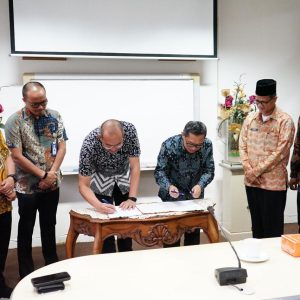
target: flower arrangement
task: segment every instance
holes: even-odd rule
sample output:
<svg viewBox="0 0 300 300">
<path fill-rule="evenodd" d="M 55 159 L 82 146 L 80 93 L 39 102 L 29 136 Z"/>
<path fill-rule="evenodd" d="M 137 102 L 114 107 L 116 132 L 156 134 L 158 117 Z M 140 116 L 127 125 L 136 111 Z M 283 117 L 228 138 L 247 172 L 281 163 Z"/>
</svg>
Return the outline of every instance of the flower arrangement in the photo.
<svg viewBox="0 0 300 300">
<path fill-rule="evenodd" d="M 0 116 L 0 128 L 4 129 L 4 124 L 2 122 L 2 116 Z M 4 110 L 4 109 L 2 105 L 0 103 L 0 115 Z"/>
<path fill-rule="evenodd" d="M 247 116 L 249 112 L 256 110 L 255 101 L 255 95 L 251 95 L 248 99 L 244 91 L 245 84 L 243 84 L 240 79 L 238 82 L 234 82 L 233 97 L 230 93 L 230 89 L 225 89 L 221 90 L 221 94 L 225 99 L 224 104 L 220 104 L 221 108 L 223 111 L 223 119 L 230 118 L 233 123 L 242 124 L 244 120 Z"/>
<path fill-rule="evenodd" d="M 234 87 L 231 95 L 230 89 L 225 89 L 221 90 L 221 93 L 224 98 L 224 103 L 219 105 L 219 115 L 222 119 L 219 125 L 218 132 L 220 134 L 221 129 L 226 120 L 227 128 L 228 132 L 226 133 L 228 138 L 227 141 L 227 159 L 225 160 L 230 160 L 230 157 L 237 157 L 239 160 L 239 154 L 238 143 L 239 137 L 243 122 L 249 113 L 256 110 L 255 99 L 255 95 L 251 95 L 250 97 L 247 97 L 244 90 L 245 84 L 241 81 L 242 74 L 238 81 L 234 83 Z"/>
</svg>

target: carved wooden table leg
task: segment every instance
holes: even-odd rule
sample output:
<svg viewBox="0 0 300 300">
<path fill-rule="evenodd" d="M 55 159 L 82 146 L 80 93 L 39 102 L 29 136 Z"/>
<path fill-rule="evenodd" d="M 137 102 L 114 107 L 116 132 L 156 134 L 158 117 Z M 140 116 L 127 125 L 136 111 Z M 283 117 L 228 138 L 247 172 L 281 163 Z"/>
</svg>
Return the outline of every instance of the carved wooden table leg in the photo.
<svg viewBox="0 0 300 300">
<path fill-rule="evenodd" d="M 103 247 L 102 232 L 102 226 L 101 224 L 97 224 L 94 242 L 93 247 L 93 254 L 97 254 L 101 253 Z"/>
<path fill-rule="evenodd" d="M 219 235 L 218 226 L 216 221 L 213 215 L 209 214 L 207 216 L 207 230 L 208 231 L 204 230 L 208 237 L 211 243 L 215 243 L 219 242 Z"/>
<path fill-rule="evenodd" d="M 75 232 L 73 218 L 71 215 L 70 221 L 70 225 L 67 236 L 66 243 L 66 258 L 73 258 L 74 256 L 74 251 L 75 245 L 79 234 L 76 230 Z"/>
</svg>

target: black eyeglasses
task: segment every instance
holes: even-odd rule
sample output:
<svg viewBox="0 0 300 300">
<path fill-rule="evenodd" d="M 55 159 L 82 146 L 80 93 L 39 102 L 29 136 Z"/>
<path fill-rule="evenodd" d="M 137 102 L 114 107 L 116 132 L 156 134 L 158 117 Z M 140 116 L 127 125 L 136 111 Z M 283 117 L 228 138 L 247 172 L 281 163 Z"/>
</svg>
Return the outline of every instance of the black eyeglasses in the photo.
<svg viewBox="0 0 300 300">
<path fill-rule="evenodd" d="M 191 148 L 193 148 L 200 149 L 203 145 L 203 143 L 199 144 L 195 144 L 190 142 L 186 142 L 186 145 Z"/>
<path fill-rule="evenodd" d="M 257 100 L 256 98 L 255 102 L 256 104 L 265 105 L 272 101 L 274 99 L 272 98 L 269 100 L 265 101 Z"/>
<path fill-rule="evenodd" d="M 47 106 L 48 100 L 43 100 L 45 101 L 37 102 L 33 102 L 27 101 L 27 103 L 29 103 L 32 108 L 39 108 L 40 106 L 45 107 Z"/>
<path fill-rule="evenodd" d="M 112 148 L 121 149 L 123 145 L 123 140 L 121 143 L 114 145 L 108 145 L 106 144 L 101 140 L 102 145 L 104 149 L 109 150 L 114 149 Z"/>
</svg>

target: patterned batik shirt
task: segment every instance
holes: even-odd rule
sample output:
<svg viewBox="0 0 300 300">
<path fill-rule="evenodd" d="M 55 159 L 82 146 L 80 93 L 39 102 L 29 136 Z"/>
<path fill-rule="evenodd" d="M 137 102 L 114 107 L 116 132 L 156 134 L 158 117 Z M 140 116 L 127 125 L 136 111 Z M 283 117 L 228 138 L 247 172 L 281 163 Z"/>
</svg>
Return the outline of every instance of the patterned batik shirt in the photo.
<svg viewBox="0 0 300 300">
<path fill-rule="evenodd" d="M 123 144 L 120 150 L 115 153 L 111 153 L 104 148 L 100 140 L 100 127 L 93 130 L 84 140 L 80 153 L 79 170 L 79 174 L 83 176 L 91 176 L 91 182 L 90 186 L 94 193 L 108 196 L 112 196 L 113 189 L 116 182 L 123 195 L 129 191 L 130 181 L 129 157 L 140 157 L 140 146 L 136 129 L 134 125 L 127 122 L 121 121 L 123 128 L 124 135 L 123 140 Z"/>
<path fill-rule="evenodd" d="M 300 118 L 299 116 L 298 122 L 298 126 L 295 140 L 294 144 L 294 148 L 291 160 L 291 172 L 290 177 L 292 178 L 296 178 L 300 179 Z"/>
<path fill-rule="evenodd" d="M 7 158 L 9 155 L 9 151 L 4 139 L 4 138 L 1 130 L 0 132 L 0 183 L 5 179 L 7 178 L 7 169 L 6 162 Z M 12 206 L 11 201 L 8 201 L 5 196 L 6 195 L 0 194 L 0 214 L 2 214 L 8 212 L 12 210 Z"/>
<path fill-rule="evenodd" d="M 215 168 L 214 164 L 212 143 L 209 139 L 205 138 L 203 145 L 197 152 L 193 153 L 187 152 L 184 147 L 182 135 L 176 135 L 166 140 L 162 145 L 158 156 L 157 165 L 154 174 L 156 181 L 160 188 L 158 196 L 164 201 L 173 201 L 189 199 L 193 199 L 193 198 L 190 192 L 195 185 L 200 185 L 202 190 L 200 198 L 204 198 L 204 188 L 213 180 Z M 169 188 L 171 184 L 177 187 L 180 193 L 184 193 L 184 195 L 180 195 L 176 200 L 169 195 Z"/>
<path fill-rule="evenodd" d="M 10 116 L 5 125 L 6 142 L 9 148 L 19 148 L 22 152 L 23 156 L 25 157 L 43 171 L 49 171 L 56 157 L 57 156 L 51 152 L 52 147 L 58 148 L 59 143 L 67 140 L 65 129 L 60 115 L 57 111 L 46 109 L 44 115 L 37 118 L 36 116 L 31 115 L 29 111 L 24 108 Z M 41 190 L 38 186 L 40 179 L 36 176 L 23 170 L 16 164 L 16 177 L 17 175 L 16 191 L 20 193 L 30 194 L 38 192 L 46 192 L 50 190 Z M 50 188 L 52 190 L 56 189 L 59 185 L 61 180 L 61 174 L 58 174 L 57 184 Z"/>
<path fill-rule="evenodd" d="M 267 190 L 278 191 L 286 190 L 288 177 L 286 168 L 288 163 L 290 153 L 290 149 L 293 143 L 295 129 L 293 121 L 289 115 L 278 108 L 275 108 L 269 120 L 263 122 L 261 113 L 255 112 L 249 115 L 245 120 L 242 129 L 239 142 L 239 149 L 243 166 L 245 172 L 252 170 L 257 178 L 258 176 L 261 184 L 250 183 L 245 176 L 245 186 L 262 188 Z"/>
</svg>

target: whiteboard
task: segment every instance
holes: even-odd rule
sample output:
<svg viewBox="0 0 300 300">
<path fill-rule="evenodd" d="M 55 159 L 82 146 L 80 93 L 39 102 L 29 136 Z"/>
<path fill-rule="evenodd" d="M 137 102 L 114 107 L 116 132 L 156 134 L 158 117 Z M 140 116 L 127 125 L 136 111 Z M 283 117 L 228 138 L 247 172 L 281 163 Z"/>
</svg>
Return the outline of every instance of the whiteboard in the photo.
<svg viewBox="0 0 300 300">
<path fill-rule="evenodd" d="M 141 167 L 146 168 L 151 168 L 155 166 L 158 153 L 162 142 L 169 137 L 181 133 L 186 123 L 191 120 L 195 119 L 194 108 L 199 100 L 199 76 L 183 75 L 128 75 L 110 76 L 80 75 L 59 75 L 35 74 L 31 80 L 42 82 L 46 89 L 49 108 L 59 111 L 63 120 L 68 138 L 66 155 L 61 168 L 65 172 L 77 172 L 78 166 L 80 149 L 84 138 L 104 121 L 111 118 L 131 122 L 136 126 L 141 146 Z M 6 118 L 11 114 L 22 107 L 21 87 L 13 88 L 3 88 L 0 94 L 0 103 L 4 106 Z"/>
<path fill-rule="evenodd" d="M 161 58 L 168 57 L 189 58 L 216 57 L 217 17 L 217 0 L 105 0 L 10 0 L 11 45 L 12 53 L 29 56 L 68 56 L 141 57 L 147 58 L 156 57 Z"/>
</svg>

